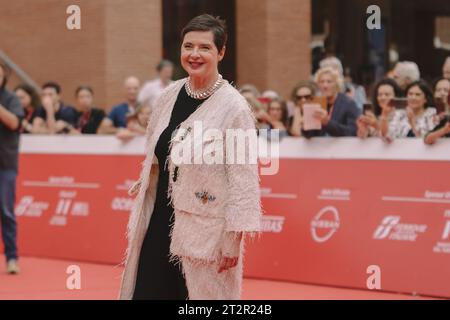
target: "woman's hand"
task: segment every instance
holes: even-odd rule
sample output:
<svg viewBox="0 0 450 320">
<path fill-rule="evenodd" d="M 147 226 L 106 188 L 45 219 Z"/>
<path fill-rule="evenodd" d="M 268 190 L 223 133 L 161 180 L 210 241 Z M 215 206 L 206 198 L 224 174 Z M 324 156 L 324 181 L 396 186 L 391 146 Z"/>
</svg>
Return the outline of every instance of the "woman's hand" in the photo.
<svg viewBox="0 0 450 320">
<path fill-rule="evenodd" d="M 365 116 L 360 116 L 357 120 L 357 136 L 360 138 L 367 138 L 368 136 L 368 126 L 366 122 L 365 122 L 363 118 Z"/>
<path fill-rule="evenodd" d="M 128 141 L 132 139 L 136 136 L 133 132 L 127 129 L 123 128 L 120 128 L 116 134 L 116 137 L 121 140 L 124 141 Z"/>
<path fill-rule="evenodd" d="M 415 125 L 415 120 L 416 118 L 414 113 L 412 109 L 410 108 L 412 107 L 407 107 L 406 110 L 407 117 L 410 125 L 412 126 L 410 127 L 414 127 Z"/>
<path fill-rule="evenodd" d="M 358 119 L 358 121 L 360 121 L 368 127 L 371 127 L 377 130 L 379 129 L 379 124 L 377 119 L 375 115 L 371 112 L 367 112 L 365 115 L 361 115 Z"/>
<path fill-rule="evenodd" d="M 434 132 L 432 132 L 426 135 L 424 141 L 426 144 L 431 145 L 437 142 L 437 140 L 447 135 L 448 134 L 450 134 L 450 122 L 447 122 L 444 127 Z"/>
<path fill-rule="evenodd" d="M 313 115 L 316 119 L 320 120 L 323 126 L 326 126 L 330 120 L 330 118 L 328 112 L 322 109 L 321 110 L 315 111 L 313 114 Z"/>
<path fill-rule="evenodd" d="M 229 257 L 223 256 L 220 263 L 219 270 L 218 268 L 218 273 L 220 273 L 236 266 L 238 262 L 239 257 Z"/>
<path fill-rule="evenodd" d="M 260 109 L 257 114 L 258 114 L 257 119 L 263 122 L 269 123 L 271 119 L 269 115 L 265 110 L 261 109 Z"/>
</svg>

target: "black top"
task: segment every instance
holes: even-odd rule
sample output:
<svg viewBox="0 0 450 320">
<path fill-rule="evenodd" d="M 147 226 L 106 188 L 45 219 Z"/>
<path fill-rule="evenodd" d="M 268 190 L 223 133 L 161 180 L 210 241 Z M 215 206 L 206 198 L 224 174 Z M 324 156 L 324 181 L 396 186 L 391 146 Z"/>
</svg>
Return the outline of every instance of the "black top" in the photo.
<svg viewBox="0 0 450 320">
<path fill-rule="evenodd" d="M 79 130 L 80 130 L 82 134 L 96 134 L 99 127 L 102 121 L 105 116 L 105 112 L 102 110 L 97 108 L 93 108 L 88 112 L 76 112 L 77 118 L 76 124 L 74 127 Z"/>
<path fill-rule="evenodd" d="M 183 86 L 179 93 L 172 112 L 170 121 L 168 126 L 162 133 L 155 147 L 155 154 L 158 158 L 160 173 L 160 178 L 162 173 L 164 173 L 164 167 L 165 163 L 169 150 L 169 142 L 171 139 L 173 131 L 177 128 L 178 125 L 184 121 L 196 110 L 198 106 L 203 103 L 207 99 L 200 100 L 192 98 L 188 96 L 184 86 Z"/>
<path fill-rule="evenodd" d="M 13 170 L 17 171 L 18 167 L 18 160 L 19 138 L 20 125 L 18 130 L 13 131 L 6 127 L 0 120 L 0 170 Z M 0 89 L 0 104 L 7 110 L 15 115 L 19 118 L 19 124 L 21 122 L 24 116 L 24 111 L 17 97 L 13 94 L 5 89 Z"/>
</svg>

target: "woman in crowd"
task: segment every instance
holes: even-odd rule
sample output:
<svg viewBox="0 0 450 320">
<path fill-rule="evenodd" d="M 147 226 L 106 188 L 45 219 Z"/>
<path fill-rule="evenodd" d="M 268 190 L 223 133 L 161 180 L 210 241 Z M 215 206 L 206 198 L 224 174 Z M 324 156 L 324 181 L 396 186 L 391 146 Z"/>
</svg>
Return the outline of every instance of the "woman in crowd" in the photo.
<svg viewBox="0 0 450 320">
<path fill-rule="evenodd" d="M 322 129 L 313 136 L 322 136 L 324 135 L 337 137 L 340 136 L 356 136 L 356 121 L 360 114 L 360 111 L 354 101 L 342 92 L 343 90 L 343 80 L 338 71 L 330 67 L 326 67 L 318 70 L 315 76 L 315 81 L 317 84 L 321 93 L 327 99 L 327 110 L 319 110 L 314 113 L 314 116 L 321 121 Z"/>
<path fill-rule="evenodd" d="M 40 111 L 41 105 L 40 97 L 37 91 L 31 86 L 27 84 L 21 84 L 16 87 L 14 91 L 16 95 L 19 99 L 23 108 L 25 113 L 25 117 L 22 121 L 21 129 L 21 133 L 35 133 L 33 122 L 37 115 Z"/>
<path fill-rule="evenodd" d="M 395 109 L 389 104 L 391 100 L 401 95 L 401 90 L 397 84 L 393 79 L 385 78 L 387 79 L 380 80 L 375 86 L 372 98 L 373 111 L 367 111 L 359 117 L 357 122 L 358 130 L 357 134 L 359 138 L 364 138 L 377 136 L 381 136 L 387 132 L 389 124 L 392 119 L 395 112 Z"/>
<path fill-rule="evenodd" d="M 302 107 L 304 104 L 312 101 L 316 95 L 316 87 L 314 83 L 309 81 L 302 81 L 293 88 L 292 95 L 292 99 L 295 103 L 295 107 L 293 113 L 292 125 L 290 129 L 291 136 L 299 137 L 303 135 L 307 136 L 309 134 L 302 131 L 303 121 L 303 116 Z"/>
<path fill-rule="evenodd" d="M 445 78 L 441 78 L 436 81 L 434 87 L 434 96 L 436 105 L 442 104 L 439 113 L 439 118 L 440 122 L 433 130 L 426 135 L 424 140 L 426 144 L 432 144 L 436 143 L 438 139 L 445 137 L 446 138 L 450 137 L 450 111 L 449 104 L 450 84 L 450 80 Z"/>
<path fill-rule="evenodd" d="M 442 78 L 440 78 L 434 82 L 433 89 L 435 104 L 437 107 L 440 106 L 439 110 L 437 110 L 439 115 L 441 119 L 448 113 L 450 112 L 449 102 L 450 86 L 450 79 Z"/>
<path fill-rule="evenodd" d="M 266 119 L 267 111 L 264 107 L 264 106 L 258 99 L 250 95 L 246 97 L 245 98 L 247 102 L 251 108 L 254 116 L 257 121 L 256 123 L 256 127 L 258 130 L 261 129 L 268 129 L 269 127 L 265 120 Z"/>
<path fill-rule="evenodd" d="M 269 131 L 273 129 L 278 129 L 280 133 L 280 138 L 284 137 L 289 135 L 290 121 L 288 117 L 288 113 L 287 106 L 285 101 L 279 98 L 274 98 L 269 102 L 268 106 L 268 110 L 267 114 L 266 121 L 269 125 Z M 270 134 L 268 137 L 270 138 Z"/>
<path fill-rule="evenodd" d="M 135 113 L 127 117 L 127 128 L 123 128 L 118 131 L 116 135 L 119 139 L 123 140 L 127 140 L 135 137 L 145 135 L 147 126 L 150 116 L 151 110 L 151 106 L 147 104 L 148 105 L 143 105 L 139 104 L 136 109 Z"/>
<path fill-rule="evenodd" d="M 82 85 L 77 88 L 75 93 L 76 101 L 76 105 L 77 115 L 78 119 L 74 127 L 69 128 L 71 134 L 96 134 L 100 125 L 102 121 L 105 116 L 105 112 L 102 110 L 94 107 L 93 90 L 90 86 Z"/>
<path fill-rule="evenodd" d="M 431 107 L 433 104 L 433 96 L 432 92 L 428 86 L 424 81 L 420 80 L 412 83 L 406 88 L 407 106 L 405 110 L 400 109 L 395 111 L 392 119 L 389 123 L 388 130 L 383 136 L 389 140 L 392 140 L 397 138 L 414 137 L 422 138 L 430 131 L 435 128 L 439 120 L 435 108 Z"/>
</svg>

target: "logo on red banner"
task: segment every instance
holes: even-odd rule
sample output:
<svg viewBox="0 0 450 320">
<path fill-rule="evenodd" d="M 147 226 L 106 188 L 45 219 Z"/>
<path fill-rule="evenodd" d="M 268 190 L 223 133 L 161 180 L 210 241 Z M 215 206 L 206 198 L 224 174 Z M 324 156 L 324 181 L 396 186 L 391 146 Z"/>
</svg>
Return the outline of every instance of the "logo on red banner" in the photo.
<svg viewBox="0 0 450 320">
<path fill-rule="evenodd" d="M 264 215 L 261 220 L 262 227 L 262 231 L 265 232 L 281 233 L 285 219 L 285 217 L 283 216 L 276 216 Z"/>
<path fill-rule="evenodd" d="M 438 253 L 445 253 L 449 254 L 450 252 L 450 219 L 447 219 L 445 223 L 445 224 L 441 238 L 441 241 L 437 242 L 433 249 L 433 252 Z M 443 217 L 450 218 L 450 210 L 446 210 Z"/>
<path fill-rule="evenodd" d="M 376 229 L 373 235 L 373 239 L 381 240 L 384 239 L 394 240 L 401 241 L 409 241 L 413 242 L 417 240 L 418 235 L 425 232 L 428 226 L 424 224 L 408 224 L 400 223 L 401 217 L 399 216 L 386 216 L 382 221 L 381 225 Z"/>
<path fill-rule="evenodd" d="M 319 213 L 315 216 L 311 222 L 311 233 L 313 238 L 315 242 L 322 243 L 328 241 L 340 227 L 340 222 L 339 213 L 337 209 L 332 206 L 328 206 L 319 211 Z"/>
</svg>

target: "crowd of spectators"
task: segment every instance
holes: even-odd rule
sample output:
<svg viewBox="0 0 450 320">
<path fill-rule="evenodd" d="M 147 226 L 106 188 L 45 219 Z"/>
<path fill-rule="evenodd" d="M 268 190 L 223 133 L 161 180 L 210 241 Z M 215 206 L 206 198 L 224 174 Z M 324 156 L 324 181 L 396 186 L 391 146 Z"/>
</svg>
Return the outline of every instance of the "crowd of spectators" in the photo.
<svg viewBox="0 0 450 320">
<path fill-rule="evenodd" d="M 450 77 L 450 56 L 444 63 L 441 76 L 431 85 L 421 79 L 420 70 L 416 63 L 409 61 L 401 61 L 373 86 L 373 92 L 366 93 L 365 88 L 355 83 L 344 71 L 343 65 L 338 58 L 331 56 L 320 61 L 320 68 L 308 79 L 303 79 L 293 86 L 291 97 L 285 99 L 278 93 L 269 89 L 261 93 L 254 84 L 244 84 L 238 87 L 239 91 L 247 100 L 257 120 L 257 128 L 266 132 L 277 129 L 281 138 L 288 136 L 310 138 L 324 136 L 339 137 L 380 138 L 387 142 L 402 138 L 414 137 L 423 139 L 428 144 L 434 144 L 439 138 L 450 137 L 450 111 L 449 107 Z M 62 90 L 57 82 L 48 82 L 43 85 L 39 93 L 29 84 L 21 84 L 14 89 L 14 93 L 19 99 L 25 115 L 21 121 L 20 132 L 27 134 L 105 134 L 116 135 L 119 139 L 126 140 L 145 134 L 147 123 L 156 100 L 161 93 L 172 81 L 174 65 L 170 61 L 162 60 L 156 68 L 158 77 L 141 85 L 140 80 L 132 75 L 124 80 L 124 101 L 111 108 L 108 113 L 96 106 L 94 90 L 90 85 L 80 85 L 74 93 L 75 105 L 71 106 L 65 104 L 62 99 Z"/>
</svg>

